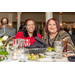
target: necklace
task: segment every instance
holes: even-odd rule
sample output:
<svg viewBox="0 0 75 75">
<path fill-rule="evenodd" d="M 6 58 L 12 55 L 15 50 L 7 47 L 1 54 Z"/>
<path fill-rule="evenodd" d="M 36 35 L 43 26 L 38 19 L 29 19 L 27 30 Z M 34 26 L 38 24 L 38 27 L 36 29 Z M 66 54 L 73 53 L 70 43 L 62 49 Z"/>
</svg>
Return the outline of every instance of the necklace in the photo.
<svg viewBox="0 0 75 75">
<path fill-rule="evenodd" d="M 49 41 L 50 37 L 48 34 L 48 45 L 51 47 L 54 47 L 54 41 L 56 40 L 57 36 L 59 33 L 60 32 L 58 32 L 54 39 L 53 43 L 52 41 L 52 46 L 51 45 Z M 53 39 L 52 38 L 52 40 L 53 40 Z"/>
</svg>

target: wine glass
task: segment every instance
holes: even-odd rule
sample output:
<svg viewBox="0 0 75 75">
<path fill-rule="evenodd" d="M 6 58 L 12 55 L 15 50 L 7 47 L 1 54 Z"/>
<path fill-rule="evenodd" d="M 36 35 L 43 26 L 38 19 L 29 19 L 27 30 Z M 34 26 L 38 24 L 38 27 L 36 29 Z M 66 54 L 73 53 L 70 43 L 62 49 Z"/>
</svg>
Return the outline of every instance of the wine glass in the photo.
<svg viewBox="0 0 75 75">
<path fill-rule="evenodd" d="M 25 47 L 28 46 L 30 46 L 31 41 L 29 40 L 31 39 L 25 39 Z"/>
<path fill-rule="evenodd" d="M 25 43 L 25 39 L 18 39 L 18 42 L 19 48 L 24 48 Z"/>
<path fill-rule="evenodd" d="M 13 42 L 14 49 L 17 49 L 18 47 L 18 39 L 14 39 Z"/>
</svg>

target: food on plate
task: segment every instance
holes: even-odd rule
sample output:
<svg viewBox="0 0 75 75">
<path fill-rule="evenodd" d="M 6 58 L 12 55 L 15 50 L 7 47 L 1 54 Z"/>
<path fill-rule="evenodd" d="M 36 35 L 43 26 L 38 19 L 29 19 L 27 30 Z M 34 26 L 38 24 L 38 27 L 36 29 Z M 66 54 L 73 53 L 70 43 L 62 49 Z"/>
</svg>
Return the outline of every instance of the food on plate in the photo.
<svg viewBox="0 0 75 75">
<path fill-rule="evenodd" d="M 72 55 L 63 55 L 63 57 L 67 57 Z"/>
<path fill-rule="evenodd" d="M 51 47 L 48 47 L 47 50 L 47 52 L 55 51 L 55 48 Z"/>
<path fill-rule="evenodd" d="M 66 54 L 68 55 L 63 55 L 63 57 L 74 56 L 75 54 Z"/>
<path fill-rule="evenodd" d="M 45 58 L 44 54 L 39 53 L 41 54 L 32 54 L 34 53 L 28 55 L 28 59 L 35 60 L 41 58 Z"/>
</svg>

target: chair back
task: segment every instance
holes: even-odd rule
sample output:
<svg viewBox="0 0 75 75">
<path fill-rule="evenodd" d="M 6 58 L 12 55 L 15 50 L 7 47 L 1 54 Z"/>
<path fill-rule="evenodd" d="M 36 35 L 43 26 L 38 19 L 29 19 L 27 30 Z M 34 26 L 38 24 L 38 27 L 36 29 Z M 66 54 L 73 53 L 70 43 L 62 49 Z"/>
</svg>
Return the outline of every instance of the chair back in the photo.
<svg viewBox="0 0 75 75">
<path fill-rule="evenodd" d="M 71 35 L 71 38 L 75 46 L 75 35 Z"/>
</svg>

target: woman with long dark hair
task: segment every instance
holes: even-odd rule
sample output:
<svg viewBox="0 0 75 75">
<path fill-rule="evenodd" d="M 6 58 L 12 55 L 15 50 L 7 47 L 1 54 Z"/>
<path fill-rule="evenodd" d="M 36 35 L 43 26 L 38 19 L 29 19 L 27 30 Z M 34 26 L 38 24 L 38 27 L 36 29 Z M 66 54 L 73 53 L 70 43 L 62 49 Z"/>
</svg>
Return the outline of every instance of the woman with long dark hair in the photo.
<svg viewBox="0 0 75 75">
<path fill-rule="evenodd" d="M 32 19 L 27 19 L 24 23 L 24 30 L 22 31 L 17 32 L 16 37 L 15 35 L 15 39 L 21 38 L 24 39 L 30 39 L 31 43 L 30 45 L 31 45 L 35 42 L 36 42 L 35 38 L 36 36 L 40 38 L 41 40 L 41 36 L 38 32 L 37 34 L 37 26 L 34 20 Z"/>
</svg>

